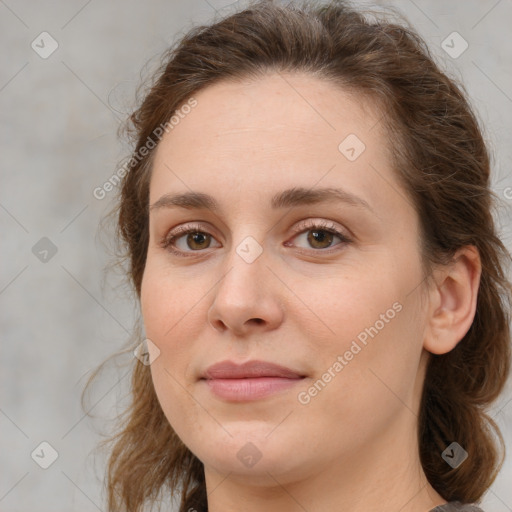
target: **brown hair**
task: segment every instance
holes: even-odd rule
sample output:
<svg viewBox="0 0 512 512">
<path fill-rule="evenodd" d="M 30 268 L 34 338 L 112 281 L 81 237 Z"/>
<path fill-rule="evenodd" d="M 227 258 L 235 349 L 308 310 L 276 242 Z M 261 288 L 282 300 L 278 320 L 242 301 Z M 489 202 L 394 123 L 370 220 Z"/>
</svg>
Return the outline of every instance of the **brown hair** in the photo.
<svg viewBox="0 0 512 512">
<path fill-rule="evenodd" d="M 373 99 L 386 113 L 382 120 L 391 132 L 394 168 L 420 218 L 422 234 L 422 254 L 427 278 L 435 264 L 447 264 L 460 247 L 474 245 L 478 250 L 483 264 L 476 313 L 469 331 L 453 350 L 443 355 L 431 355 L 425 379 L 420 409 L 418 436 L 421 462 L 429 482 L 446 501 L 476 502 L 491 485 L 503 463 L 505 446 L 499 428 L 484 409 L 496 399 L 505 385 L 510 365 L 510 312 L 512 289 L 504 267 L 511 257 L 497 235 L 491 210 L 497 197 L 490 189 L 490 160 L 477 120 L 467 101 L 464 88 L 445 75 L 435 63 L 424 41 L 408 26 L 376 17 L 371 19 L 340 0 L 323 6 L 305 2 L 300 6 L 277 6 L 271 0 L 257 2 L 208 26 L 196 26 L 162 56 L 162 63 L 138 108 L 128 120 L 135 145 L 128 172 L 124 177 L 114 212 L 128 277 L 139 299 L 148 245 L 148 204 L 153 148 L 141 159 L 140 152 L 159 126 L 163 126 L 186 100 L 205 87 L 221 80 L 249 77 L 257 78 L 270 71 L 304 71 Z M 118 433 L 104 443 L 113 443 L 107 473 L 108 511 L 140 512 L 145 504 L 154 504 L 162 492 L 181 493 L 181 510 L 208 510 L 203 465 L 180 440 L 166 419 L 156 397 L 149 368 L 134 359 L 131 386 L 131 405 L 120 418 Z M 469 453 L 466 461 L 454 470 L 441 457 L 442 451 L 455 440 Z M 135 345 L 142 340 L 134 333 Z"/>
</svg>

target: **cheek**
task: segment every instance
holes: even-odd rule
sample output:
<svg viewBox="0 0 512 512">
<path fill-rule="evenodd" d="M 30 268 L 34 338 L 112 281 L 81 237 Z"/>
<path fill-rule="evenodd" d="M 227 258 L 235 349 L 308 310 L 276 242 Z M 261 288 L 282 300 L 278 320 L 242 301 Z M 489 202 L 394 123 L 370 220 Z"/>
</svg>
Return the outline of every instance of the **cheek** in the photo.
<svg viewBox="0 0 512 512">
<path fill-rule="evenodd" d="M 180 283 L 178 279 L 148 260 L 148 264 L 145 271 L 141 286 L 141 309 L 147 336 L 159 346 L 160 350 L 166 350 L 168 345 L 176 338 L 178 333 L 182 333 L 197 324 L 190 320 L 200 308 L 200 293 L 194 293 L 194 289 L 199 290 L 190 283 Z"/>
<path fill-rule="evenodd" d="M 190 448 L 197 439 L 207 438 L 209 433 L 215 426 L 209 423 L 210 416 L 206 415 L 193 397 L 192 390 L 188 391 L 186 384 L 177 370 L 169 365 L 169 358 L 162 352 L 162 356 L 151 364 L 151 373 L 155 392 L 163 412 L 169 424 L 185 444 Z"/>
<path fill-rule="evenodd" d="M 148 265 L 141 286 L 141 309 L 146 335 L 159 349 L 159 357 L 150 365 L 156 392 L 159 398 L 173 405 L 173 410 L 185 401 L 186 395 L 183 391 L 189 376 L 189 368 L 201 324 L 199 318 L 201 307 L 200 298 L 195 296 L 191 293 L 185 293 L 183 288 L 176 284 L 176 280 Z M 163 409 L 168 414 L 168 406 Z"/>
<path fill-rule="evenodd" d="M 182 293 L 183 289 L 176 285 L 176 280 L 169 277 L 152 266 L 150 262 L 145 271 L 141 287 L 141 308 L 146 335 L 161 351 L 150 367 L 154 388 L 159 402 L 168 421 L 175 431 L 182 433 L 188 431 L 190 424 L 194 424 L 196 431 L 205 429 L 196 404 L 187 390 L 187 371 L 192 356 L 194 335 L 193 326 L 199 323 L 193 319 L 195 311 L 193 307 L 199 300 L 186 293 Z"/>
<path fill-rule="evenodd" d="M 301 414 L 308 429 L 312 432 L 327 432 L 333 444 L 330 448 L 334 451 L 347 449 L 347 439 L 350 439 L 350 445 L 356 449 L 371 440 L 378 438 L 382 432 L 400 418 L 411 415 L 415 408 L 414 397 L 418 363 L 421 351 L 414 347 L 413 333 L 408 329 L 407 311 L 405 307 L 378 332 L 364 328 L 358 332 L 367 335 L 365 343 L 361 343 L 360 338 L 350 336 L 334 341 L 330 350 L 332 356 L 323 360 L 323 364 L 318 366 L 318 372 L 297 397 Z"/>
<path fill-rule="evenodd" d="M 304 389 L 303 402 L 310 400 L 308 407 L 319 412 L 310 417 L 323 418 L 321 411 L 328 410 L 343 423 L 363 424 L 370 411 L 376 415 L 387 416 L 398 407 L 403 407 L 402 401 L 412 408 L 412 395 L 422 349 L 422 324 L 418 309 L 418 294 L 411 292 L 410 282 L 414 281 L 415 270 L 410 268 L 407 275 L 391 263 L 359 274 L 355 271 L 348 276 L 331 280 L 331 287 L 310 287 L 303 290 L 308 299 L 308 304 L 316 315 L 302 316 L 302 329 L 310 345 L 309 352 L 315 354 L 316 359 L 314 379 L 308 383 L 310 387 Z"/>
<path fill-rule="evenodd" d="M 351 341 L 359 337 L 362 342 L 368 335 L 366 330 L 377 324 L 378 332 L 385 331 L 398 315 L 396 311 L 401 306 L 394 304 L 401 301 L 403 296 L 396 276 L 389 267 L 386 272 L 374 272 L 353 266 L 350 272 L 345 272 L 324 282 L 311 280 L 302 283 L 299 294 L 307 300 L 307 314 L 294 317 L 301 321 L 304 332 L 311 334 L 306 338 L 314 344 L 322 343 L 322 352 L 328 355 L 342 353 L 349 348 Z"/>
</svg>

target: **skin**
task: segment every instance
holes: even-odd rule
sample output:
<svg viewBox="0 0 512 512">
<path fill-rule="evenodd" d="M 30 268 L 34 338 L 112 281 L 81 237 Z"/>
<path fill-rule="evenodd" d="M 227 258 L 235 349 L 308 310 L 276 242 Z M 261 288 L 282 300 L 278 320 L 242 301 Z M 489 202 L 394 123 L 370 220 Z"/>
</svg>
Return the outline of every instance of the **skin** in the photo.
<svg viewBox="0 0 512 512">
<path fill-rule="evenodd" d="M 396 178 L 388 157 L 388 143 L 377 108 L 366 100 L 308 74 L 273 73 L 257 80 L 218 83 L 195 94 L 198 104 L 161 141 L 156 151 L 150 186 L 150 205 L 166 193 L 197 191 L 213 195 L 222 206 L 219 212 L 174 207 L 155 209 L 150 212 L 150 237 L 140 301 L 147 336 L 161 352 L 150 367 L 155 389 L 166 417 L 183 442 L 204 463 L 209 511 L 269 511 L 426 512 L 445 501 L 426 481 L 419 459 L 416 434 L 421 391 L 429 352 L 441 354 L 452 350 L 468 330 L 474 318 L 481 263 L 474 247 L 462 248 L 454 265 L 434 270 L 432 286 L 425 281 L 419 253 L 419 219 Z M 226 359 L 241 362 L 259 358 L 299 370 L 307 377 L 291 388 L 255 402 L 229 402 L 214 396 L 199 376 L 209 365 Z M 372 211 L 337 201 L 272 211 L 269 199 L 277 192 L 298 186 L 341 188 L 366 200 Z M 306 405 L 299 402 L 297 393 L 308 390 L 350 348 L 352 341 L 397 302 L 403 307 Z M 181 224 L 199 223 L 212 237 L 193 245 L 184 234 L 175 245 L 191 257 L 174 256 L 158 242 Z M 344 244 L 335 236 L 322 244 L 307 242 L 313 227 L 293 231 L 300 221 L 329 221 L 353 241 Z M 354 162 L 347 159 L 337 147 L 350 134 L 355 134 L 367 147 Z M 264 252 L 250 264 L 235 251 L 248 235 L 256 239 Z M 251 441 L 261 457 L 251 468 L 241 463 L 236 454 Z"/>
</svg>

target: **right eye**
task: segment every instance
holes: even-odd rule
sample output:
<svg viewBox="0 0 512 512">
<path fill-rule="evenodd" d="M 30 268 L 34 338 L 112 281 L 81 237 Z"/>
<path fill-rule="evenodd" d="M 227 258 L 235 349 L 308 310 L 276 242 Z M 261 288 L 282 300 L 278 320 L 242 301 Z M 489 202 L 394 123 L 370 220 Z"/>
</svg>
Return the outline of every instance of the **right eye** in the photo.
<svg viewBox="0 0 512 512">
<path fill-rule="evenodd" d="M 203 230 L 201 225 L 186 225 L 180 226 L 165 236 L 160 244 L 161 247 L 178 256 L 189 256 L 185 253 L 190 253 L 197 252 L 210 247 L 210 243 L 213 238 L 213 236 Z M 184 239 L 182 245 L 182 247 L 176 248 L 182 238 Z"/>
</svg>

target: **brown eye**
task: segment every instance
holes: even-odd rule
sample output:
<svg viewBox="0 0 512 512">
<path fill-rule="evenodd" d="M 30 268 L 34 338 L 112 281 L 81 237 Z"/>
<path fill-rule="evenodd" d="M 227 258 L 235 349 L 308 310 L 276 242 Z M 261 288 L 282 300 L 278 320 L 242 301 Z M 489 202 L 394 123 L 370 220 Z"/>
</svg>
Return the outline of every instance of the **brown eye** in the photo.
<svg viewBox="0 0 512 512">
<path fill-rule="evenodd" d="M 189 225 L 181 226 L 171 232 L 162 240 L 160 244 L 162 248 L 166 249 L 173 254 L 180 256 L 186 256 L 191 255 L 195 252 L 199 253 L 203 250 L 211 247 L 212 240 L 215 240 L 213 236 L 202 229 L 201 225 L 197 224 L 195 225 Z"/>
<path fill-rule="evenodd" d="M 331 247 L 339 245 L 346 245 L 352 241 L 345 235 L 333 224 L 323 221 L 307 221 L 300 224 L 297 229 L 299 234 L 293 239 L 301 241 L 301 237 L 303 237 L 303 244 L 306 244 L 306 247 L 299 245 L 296 247 L 308 249 L 315 249 L 315 252 L 330 252 L 327 250 Z M 341 241 L 337 243 L 333 243 L 336 238 Z M 288 242 L 286 245 L 290 245 Z"/>
<path fill-rule="evenodd" d="M 209 247 L 211 240 L 211 235 L 201 232 L 190 232 L 186 237 L 186 244 L 188 248 L 196 250 L 204 249 Z M 204 243 L 208 240 L 208 244 Z"/>
<path fill-rule="evenodd" d="M 326 230 L 320 230 L 316 229 L 314 230 L 309 230 L 307 238 L 309 244 L 314 248 L 322 249 L 327 248 L 331 245 L 334 235 Z"/>
</svg>

